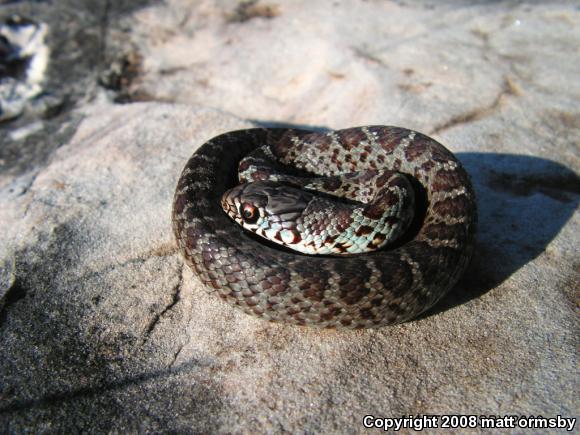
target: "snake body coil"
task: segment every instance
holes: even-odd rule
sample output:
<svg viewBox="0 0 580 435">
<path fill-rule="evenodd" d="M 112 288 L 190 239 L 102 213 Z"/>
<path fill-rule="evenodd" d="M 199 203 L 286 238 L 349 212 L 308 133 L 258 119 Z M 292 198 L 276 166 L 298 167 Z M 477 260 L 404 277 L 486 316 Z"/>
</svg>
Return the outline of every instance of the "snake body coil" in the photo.
<svg viewBox="0 0 580 435">
<path fill-rule="evenodd" d="M 369 126 L 324 133 L 285 129 L 251 129 L 232 132 L 215 137 L 200 147 L 187 163 L 178 182 L 173 205 L 173 228 L 180 249 L 187 263 L 207 287 L 229 303 L 250 314 L 270 320 L 323 327 L 366 328 L 399 323 L 415 317 L 434 305 L 456 283 L 467 266 L 472 255 L 477 217 L 474 194 L 468 175 L 450 151 L 429 137 L 401 127 Z M 291 252 L 257 241 L 230 220 L 220 205 L 222 194 L 237 183 L 238 164 L 248 153 L 268 144 L 279 159 L 296 163 L 300 170 L 315 175 L 330 176 L 348 172 L 386 169 L 402 173 L 410 177 L 415 193 L 417 210 L 409 229 L 396 245 L 368 253 L 346 257 L 310 256 Z"/>
</svg>

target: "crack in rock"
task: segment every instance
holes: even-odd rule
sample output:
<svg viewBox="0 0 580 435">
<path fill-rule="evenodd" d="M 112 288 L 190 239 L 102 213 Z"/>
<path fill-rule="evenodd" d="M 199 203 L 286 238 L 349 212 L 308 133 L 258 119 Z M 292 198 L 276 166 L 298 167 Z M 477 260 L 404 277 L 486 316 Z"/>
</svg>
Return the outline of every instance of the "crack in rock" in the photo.
<svg viewBox="0 0 580 435">
<path fill-rule="evenodd" d="M 508 96 L 517 96 L 521 94 L 519 87 L 507 76 L 505 75 L 501 90 L 491 104 L 487 106 L 479 107 L 473 110 L 455 116 L 439 125 L 435 126 L 429 133 L 429 135 L 433 135 L 441 133 L 443 131 L 461 124 L 464 124 L 476 121 L 482 119 L 491 115 L 498 110 L 502 106 L 504 99 Z"/>
<path fill-rule="evenodd" d="M 173 287 L 172 292 L 172 299 L 161 311 L 154 315 L 152 319 L 145 330 L 145 343 L 150 335 L 151 335 L 158 324 L 167 312 L 171 310 L 181 299 L 181 290 L 183 283 L 183 269 L 181 269 L 178 280 L 177 284 Z"/>
</svg>

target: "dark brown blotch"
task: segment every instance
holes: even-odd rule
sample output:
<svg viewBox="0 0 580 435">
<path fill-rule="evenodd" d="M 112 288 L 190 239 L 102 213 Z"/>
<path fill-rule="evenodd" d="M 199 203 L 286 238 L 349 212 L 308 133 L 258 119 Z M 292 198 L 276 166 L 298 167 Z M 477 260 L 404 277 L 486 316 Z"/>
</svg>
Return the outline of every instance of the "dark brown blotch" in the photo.
<svg viewBox="0 0 580 435">
<path fill-rule="evenodd" d="M 373 231 L 373 228 L 365 225 L 361 225 L 357 230 L 355 234 L 357 235 L 355 236 L 361 237 L 365 236 L 369 234 Z"/>
<path fill-rule="evenodd" d="M 385 151 L 389 154 L 393 152 L 395 148 L 399 147 L 400 142 L 410 134 L 410 130 L 405 129 L 401 128 L 396 128 L 372 127 L 367 129 L 370 131 L 375 131 L 377 134 L 377 141 L 383 149 Z"/>
<path fill-rule="evenodd" d="M 420 167 L 423 172 L 430 172 L 434 166 L 435 164 L 435 162 L 431 160 L 428 160 L 422 164 L 421 167 Z"/>
<path fill-rule="evenodd" d="M 182 213 L 188 202 L 188 199 L 186 194 L 180 194 L 175 198 L 174 205 L 174 215 L 177 215 Z"/>
<path fill-rule="evenodd" d="M 341 325 L 347 327 L 351 325 L 352 323 L 352 319 L 346 318 L 344 318 L 340 320 Z"/>
<path fill-rule="evenodd" d="M 460 224 L 451 225 L 443 223 L 432 223 L 425 226 L 422 232 L 425 236 L 432 240 L 457 240 L 458 238 L 462 238 L 465 234 L 466 230 L 464 225 L 459 223 Z"/>
<path fill-rule="evenodd" d="M 405 149 L 405 156 L 408 161 L 413 162 L 418 158 L 423 155 L 428 147 L 427 143 L 423 140 L 419 140 L 416 138 L 413 143 L 413 144 Z"/>
<path fill-rule="evenodd" d="M 332 138 L 327 135 L 320 135 L 314 142 L 317 148 L 322 152 L 326 152 L 330 147 L 332 143 Z"/>
<path fill-rule="evenodd" d="M 448 191 L 461 186 L 461 185 L 465 184 L 464 181 L 458 172 L 454 170 L 448 170 L 442 169 L 437 172 L 432 183 L 432 190 L 436 192 L 439 191 Z"/>
<path fill-rule="evenodd" d="M 342 184 L 339 178 L 337 177 L 329 177 L 324 180 L 322 187 L 328 191 L 334 191 L 340 188 L 341 184 Z"/>
<path fill-rule="evenodd" d="M 290 231 L 292 231 L 293 239 L 291 243 L 293 244 L 297 244 L 301 242 L 302 241 L 302 237 L 301 236 L 297 231 L 293 230 Z"/>
<path fill-rule="evenodd" d="M 383 273 L 381 277 L 381 281 L 385 288 L 396 297 L 404 295 L 409 289 L 412 286 L 413 280 L 411 269 L 409 265 L 402 260 L 393 260 L 393 261 L 383 265 L 383 270 L 388 270 L 388 273 Z"/>
<path fill-rule="evenodd" d="M 375 316 L 370 309 L 360 309 L 359 312 L 361 318 L 368 320 L 374 319 Z"/>
<path fill-rule="evenodd" d="M 321 318 L 322 321 L 329 321 L 331 320 L 339 314 L 340 314 L 342 310 L 338 307 L 334 306 L 331 306 L 327 307 L 328 312 L 321 314 L 320 318 Z"/>
<path fill-rule="evenodd" d="M 349 150 L 354 148 L 360 146 L 360 143 L 367 140 L 365 133 L 359 128 L 352 128 L 344 130 L 337 132 L 339 144 L 340 142 L 345 149 Z"/>
<path fill-rule="evenodd" d="M 366 206 L 363 210 L 362 215 L 370 219 L 376 220 L 380 218 L 383 214 L 384 210 L 383 204 L 378 201 L 376 201 Z"/>
<path fill-rule="evenodd" d="M 392 175 L 392 172 L 390 172 L 386 171 L 377 178 L 375 184 L 378 188 L 382 187 L 388 182 Z"/>
<path fill-rule="evenodd" d="M 293 316 L 301 312 L 301 310 L 299 307 L 295 307 L 291 306 L 293 307 L 289 307 L 286 309 L 286 313 L 290 316 Z"/>
<path fill-rule="evenodd" d="M 334 217 L 336 224 L 336 229 L 340 232 L 346 231 L 346 229 L 350 227 L 353 221 L 352 215 L 351 211 L 347 208 L 341 209 L 337 211 Z M 324 229 L 320 228 L 320 232 Z M 326 225 L 323 226 L 326 228 Z"/>
<path fill-rule="evenodd" d="M 444 200 L 434 203 L 432 207 L 434 212 L 440 216 L 448 216 L 458 218 L 464 215 L 469 208 L 470 204 L 468 199 L 465 195 L 461 195 L 453 198 L 448 198 Z"/>
</svg>

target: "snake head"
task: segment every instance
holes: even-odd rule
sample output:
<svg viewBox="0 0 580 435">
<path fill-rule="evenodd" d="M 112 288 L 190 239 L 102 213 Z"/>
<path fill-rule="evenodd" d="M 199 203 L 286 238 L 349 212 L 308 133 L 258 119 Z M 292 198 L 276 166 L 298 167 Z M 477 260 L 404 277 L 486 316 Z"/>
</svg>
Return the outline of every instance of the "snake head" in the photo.
<svg viewBox="0 0 580 435">
<path fill-rule="evenodd" d="M 314 255 L 350 255 L 377 250 L 398 239 L 407 229 L 413 217 L 414 197 L 411 184 L 405 176 L 391 171 L 382 180 L 380 174 L 374 174 L 384 189 L 379 189 L 368 204 L 323 195 L 272 180 L 257 181 L 239 185 L 223 194 L 221 201 L 224 211 L 243 228 L 273 242 L 302 253 Z"/>
<path fill-rule="evenodd" d="M 274 242 L 285 245 L 290 245 L 299 241 L 299 234 L 296 228 L 302 214 L 314 197 L 311 193 L 291 186 L 271 181 L 258 181 L 239 185 L 225 192 L 221 199 L 221 205 L 228 216 L 244 228 Z"/>
</svg>

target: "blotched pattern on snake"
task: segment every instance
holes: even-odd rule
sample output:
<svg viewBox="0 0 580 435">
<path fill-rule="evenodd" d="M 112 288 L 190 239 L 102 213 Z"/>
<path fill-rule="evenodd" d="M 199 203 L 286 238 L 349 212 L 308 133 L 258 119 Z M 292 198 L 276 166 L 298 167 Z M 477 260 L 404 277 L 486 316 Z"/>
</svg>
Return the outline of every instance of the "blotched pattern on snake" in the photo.
<svg viewBox="0 0 580 435">
<path fill-rule="evenodd" d="M 431 307 L 455 285 L 469 263 L 473 250 L 477 217 L 474 193 L 468 175 L 453 154 L 434 140 L 417 132 L 397 127 L 367 126 L 325 133 L 288 129 L 251 129 L 232 132 L 215 137 L 200 147 L 187 163 L 178 182 L 173 205 L 173 228 L 180 249 L 187 263 L 211 292 L 247 313 L 270 320 L 325 327 L 350 328 L 367 328 L 399 323 L 413 318 Z M 296 245 L 305 253 L 319 252 L 332 255 L 305 255 L 258 239 L 233 222 L 222 208 L 222 204 L 231 216 L 256 232 L 286 246 Z M 311 202 L 311 192 L 297 189 L 321 188 L 326 196 L 335 194 L 351 198 L 334 210 L 328 201 Z M 296 204 L 310 206 L 308 218 L 298 218 Z M 282 214 L 264 224 L 265 208 Z M 275 159 L 275 171 L 262 166 L 262 158 Z M 238 187 L 237 170 L 244 181 L 267 180 Z M 250 198 L 263 208 L 248 210 L 248 202 L 239 198 Z M 313 217 L 325 217 L 330 229 L 319 226 Z M 265 197 L 270 200 L 283 197 L 282 203 L 258 204 Z M 333 256 L 342 253 L 349 254 L 357 248 L 371 251 L 347 256 Z M 382 211 L 385 204 L 396 210 L 385 216 Z M 348 188 L 348 181 L 358 182 L 362 187 Z M 289 176 L 279 175 L 293 165 Z M 304 183 L 297 175 L 310 177 Z M 316 176 L 328 177 L 317 183 Z M 366 202 L 353 204 L 351 200 Z"/>
</svg>

